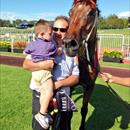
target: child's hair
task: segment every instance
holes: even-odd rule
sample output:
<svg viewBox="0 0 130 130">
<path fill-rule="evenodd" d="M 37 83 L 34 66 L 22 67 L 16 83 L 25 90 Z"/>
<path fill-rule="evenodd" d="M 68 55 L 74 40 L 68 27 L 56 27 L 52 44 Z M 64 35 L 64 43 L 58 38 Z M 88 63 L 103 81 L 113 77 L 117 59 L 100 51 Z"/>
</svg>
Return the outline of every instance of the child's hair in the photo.
<svg viewBox="0 0 130 130">
<path fill-rule="evenodd" d="M 48 27 L 51 27 L 51 25 L 49 21 L 42 19 L 41 19 L 38 21 L 37 22 L 34 27 L 35 34 L 37 37 L 39 33 L 45 33 L 47 31 Z"/>
</svg>

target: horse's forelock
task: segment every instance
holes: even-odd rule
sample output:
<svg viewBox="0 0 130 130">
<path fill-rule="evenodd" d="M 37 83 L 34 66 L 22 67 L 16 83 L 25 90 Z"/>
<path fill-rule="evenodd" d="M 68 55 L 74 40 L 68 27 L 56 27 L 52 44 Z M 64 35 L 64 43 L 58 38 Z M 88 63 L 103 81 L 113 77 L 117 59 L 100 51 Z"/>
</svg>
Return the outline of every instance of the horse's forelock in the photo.
<svg viewBox="0 0 130 130">
<path fill-rule="evenodd" d="M 87 3 L 85 4 L 90 5 L 92 9 L 96 9 L 96 1 L 98 0 L 74 0 L 74 1 L 73 5 L 77 4 L 78 2 Z"/>
</svg>

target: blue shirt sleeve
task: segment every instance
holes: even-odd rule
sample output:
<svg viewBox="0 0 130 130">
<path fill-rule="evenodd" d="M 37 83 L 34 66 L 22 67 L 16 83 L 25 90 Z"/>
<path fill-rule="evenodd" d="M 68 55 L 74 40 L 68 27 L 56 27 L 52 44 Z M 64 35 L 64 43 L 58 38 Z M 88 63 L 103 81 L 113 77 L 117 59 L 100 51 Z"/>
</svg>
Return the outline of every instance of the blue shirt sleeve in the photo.
<svg viewBox="0 0 130 130">
<path fill-rule="evenodd" d="M 76 58 L 74 58 L 73 61 L 74 62 L 73 66 L 72 75 L 76 75 L 79 76 L 79 69 L 78 65 L 76 61 Z"/>
</svg>

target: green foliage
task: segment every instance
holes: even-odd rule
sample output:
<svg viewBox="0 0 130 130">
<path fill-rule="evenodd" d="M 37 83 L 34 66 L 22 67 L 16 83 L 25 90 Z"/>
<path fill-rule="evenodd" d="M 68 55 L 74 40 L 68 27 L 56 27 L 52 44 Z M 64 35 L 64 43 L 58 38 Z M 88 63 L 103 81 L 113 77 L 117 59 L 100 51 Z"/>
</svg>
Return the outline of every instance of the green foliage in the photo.
<svg viewBox="0 0 130 130">
<path fill-rule="evenodd" d="M 0 41 L 0 48 L 3 49 L 7 49 L 11 47 L 11 43 L 6 41 Z"/>
<path fill-rule="evenodd" d="M 21 19 L 17 19 L 13 21 L 13 26 L 16 27 L 16 25 L 20 24 L 21 22 L 22 24 L 22 20 Z"/>
<path fill-rule="evenodd" d="M 4 20 L 0 19 L 0 27 L 12 27 L 13 26 L 9 20 Z"/>
<path fill-rule="evenodd" d="M 107 25 L 108 24 L 111 29 L 118 29 L 116 28 L 120 29 L 124 28 L 124 23 L 122 19 L 119 19 L 116 15 L 113 15 L 109 16 L 106 20 Z"/>
<path fill-rule="evenodd" d="M 99 17 L 99 20 L 98 29 L 119 29 L 128 28 L 128 19 L 124 18 L 119 18 L 115 15 L 111 15 L 105 18 L 101 17 Z"/>
<path fill-rule="evenodd" d="M 105 50 L 103 54 L 103 57 L 106 58 L 122 58 L 122 53 L 120 51 L 116 50 Z"/>
<path fill-rule="evenodd" d="M 128 28 L 129 24 L 128 19 L 124 18 L 118 18 L 118 15 L 117 17 L 114 13 L 113 15 L 111 15 L 107 17 L 99 17 L 99 21 L 98 26 L 99 29 L 119 29 Z M 17 27 L 15 26 L 21 23 L 25 22 L 33 24 L 37 23 L 36 22 L 36 20 L 29 21 L 20 19 L 13 20 L 12 24 L 9 20 L 6 20 L 0 19 L 0 27 Z M 52 23 L 53 25 L 53 21 L 49 21 Z"/>
</svg>

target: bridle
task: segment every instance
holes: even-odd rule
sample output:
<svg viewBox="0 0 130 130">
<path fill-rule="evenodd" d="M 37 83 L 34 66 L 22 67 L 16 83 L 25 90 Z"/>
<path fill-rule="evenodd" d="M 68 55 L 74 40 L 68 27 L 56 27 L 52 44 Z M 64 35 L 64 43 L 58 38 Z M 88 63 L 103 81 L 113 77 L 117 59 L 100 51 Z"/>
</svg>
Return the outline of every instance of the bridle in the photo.
<svg viewBox="0 0 130 130">
<path fill-rule="evenodd" d="M 97 24 L 98 12 L 96 9 L 95 16 L 95 17 L 93 25 L 90 31 L 87 35 L 85 39 L 82 41 L 82 45 L 85 46 L 86 51 L 86 55 L 88 63 L 88 67 L 90 74 L 92 72 L 91 61 L 90 63 L 90 58 L 88 50 L 88 42 L 93 31 Z"/>
<path fill-rule="evenodd" d="M 88 41 L 93 31 L 97 24 L 98 12 L 96 9 L 95 16 L 95 17 L 93 25 L 90 31 L 87 35 L 86 38 L 82 41 L 82 45 L 86 44 L 87 42 L 88 44 Z"/>
</svg>

